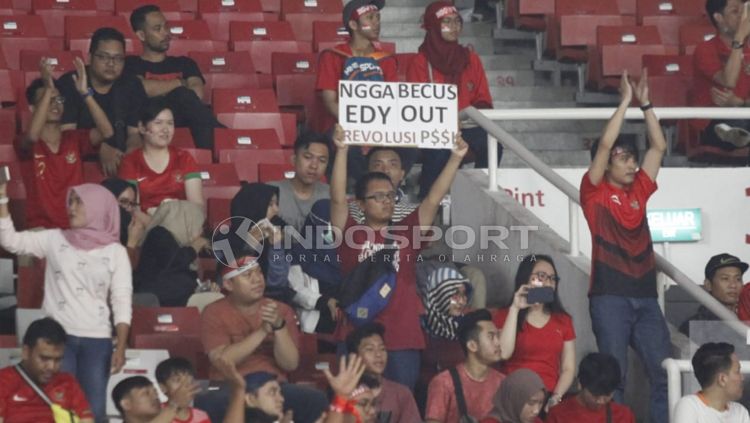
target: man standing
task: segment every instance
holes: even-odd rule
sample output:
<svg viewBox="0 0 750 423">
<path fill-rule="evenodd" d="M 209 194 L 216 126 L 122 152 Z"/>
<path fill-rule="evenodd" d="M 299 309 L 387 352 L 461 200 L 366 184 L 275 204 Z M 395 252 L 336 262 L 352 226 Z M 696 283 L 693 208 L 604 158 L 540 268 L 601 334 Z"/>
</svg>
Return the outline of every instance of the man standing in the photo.
<svg viewBox="0 0 750 423">
<path fill-rule="evenodd" d="M 0 423 L 21 423 L 25 422 L 48 423 L 55 423 L 49 401 L 64 409 L 72 411 L 79 419 L 81 423 L 93 423 L 95 418 L 80 386 L 74 377 L 67 373 L 59 373 L 65 348 L 66 334 L 60 323 L 48 317 L 32 322 L 24 336 L 22 351 L 22 360 L 19 365 L 3 368 L 0 373 Z M 43 398 L 37 393 L 37 389 L 41 390 L 47 398 Z"/>
<path fill-rule="evenodd" d="M 195 61 L 185 56 L 176 57 L 166 55 L 170 46 L 171 35 L 165 18 L 157 5 L 144 5 L 134 10 L 130 17 L 131 28 L 142 43 L 143 52 L 141 56 L 128 56 L 125 63 L 125 73 L 139 78 L 148 97 L 164 97 L 174 114 L 176 127 L 189 127 L 197 148 L 211 149 L 213 145 L 213 128 L 221 127 L 209 107 L 202 102 L 205 81 Z"/>
<path fill-rule="evenodd" d="M 100 159 L 104 173 L 108 176 L 116 176 L 118 167 L 124 153 L 141 146 L 142 142 L 138 129 L 139 112 L 147 98 L 142 85 L 136 78 L 124 76 L 122 72 L 125 60 L 125 38 L 117 29 L 104 27 L 94 32 L 89 49 L 89 66 L 87 67 L 88 91 L 80 91 L 75 77 L 78 71 L 71 71 L 62 76 L 59 81 L 60 94 L 66 99 L 62 120 L 62 129 L 92 129 L 97 128 L 96 120 L 90 110 L 88 97 L 92 97 L 105 113 L 114 131 L 112 137 L 106 137 L 99 150 Z"/>
</svg>

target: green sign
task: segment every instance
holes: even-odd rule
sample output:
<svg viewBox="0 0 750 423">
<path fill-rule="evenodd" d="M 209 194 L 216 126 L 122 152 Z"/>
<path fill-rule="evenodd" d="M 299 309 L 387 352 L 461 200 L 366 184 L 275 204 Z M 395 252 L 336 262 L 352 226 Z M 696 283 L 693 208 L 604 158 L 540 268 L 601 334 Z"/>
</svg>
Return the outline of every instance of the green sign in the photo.
<svg viewBox="0 0 750 423">
<path fill-rule="evenodd" d="M 701 240 L 701 232 L 702 228 L 701 217 L 701 212 L 699 208 L 691 208 L 687 209 L 650 209 L 646 212 L 653 242 L 692 242 Z"/>
</svg>

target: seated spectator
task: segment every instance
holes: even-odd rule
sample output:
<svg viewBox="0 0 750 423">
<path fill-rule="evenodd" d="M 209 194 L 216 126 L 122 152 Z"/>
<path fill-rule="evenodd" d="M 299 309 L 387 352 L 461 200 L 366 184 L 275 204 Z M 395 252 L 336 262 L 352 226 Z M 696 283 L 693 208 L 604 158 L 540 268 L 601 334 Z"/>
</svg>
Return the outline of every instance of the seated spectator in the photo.
<svg viewBox="0 0 750 423">
<path fill-rule="evenodd" d="M 72 413 L 83 423 L 94 423 L 94 417 L 91 409 L 81 388 L 73 375 L 60 371 L 66 343 L 66 333 L 60 324 L 48 317 L 32 322 L 24 335 L 21 362 L 14 366 L 6 367 L 0 370 L 0 421 L 5 423 L 20 422 L 51 423 L 55 422 L 49 401 Z M 32 383 L 45 394 L 46 398 L 42 398 L 30 383 Z"/>
<path fill-rule="evenodd" d="M 132 271 L 126 250 L 119 242 L 119 212 L 116 199 L 108 190 L 97 184 L 83 184 L 68 189 L 67 208 L 71 230 L 50 229 L 34 232 L 30 231 L 16 232 L 8 210 L 7 184 L 0 184 L 0 246 L 10 253 L 28 255 L 46 259 L 43 311 L 61 324 L 67 332 L 65 355 L 62 364 L 63 371 L 75 374 L 98 421 L 106 418 L 106 388 L 110 375 L 119 372 L 125 363 L 125 353 L 132 312 Z M 113 330 L 116 336 L 113 349 Z"/>
<path fill-rule="evenodd" d="M 380 393 L 376 398 L 379 410 L 378 422 L 386 421 L 392 423 L 408 423 L 417 422 L 421 419 L 416 403 L 412 394 L 404 385 L 389 380 L 383 376 L 388 360 L 388 353 L 383 342 L 385 329 L 381 323 L 371 322 L 359 327 L 349 334 L 346 339 L 347 352 L 357 354 L 363 361 L 366 367 L 366 371 L 379 381 Z"/>
<path fill-rule="evenodd" d="M 287 256 L 291 255 L 288 279 L 290 286 L 295 292 L 292 302 L 296 305 L 302 331 L 308 333 L 330 333 L 334 332 L 338 318 L 338 302 L 336 296 L 343 281 L 336 252 L 336 248 L 333 244 L 333 234 L 330 223 L 330 200 L 324 199 L 316 202 L 308 215 L 302 230 L 308 244 L 294 243 Z"/>
<path fill-rule="evenodd" d="M 138 221 L 133 221 L 133 215 L 136 209 L 139 210 L 135 188 L 127 182 L 115 177 L 102 180 L 101 185 L 108 189 L 114 195 L 118 202 L 120 213 L 120 240 L 122 245 L 135 248 L 141 241 L 134 239 L 131 247 L 129 241 L 129 233 L 132 231 L 131 224 L 136 225 Z M 134 238 L 141 236 L 145 226 L 141 224 L 141 228 L 140 235 Z"/>
<path fill-rule="evenodd" d="M 550 423 L 598 423 L 602 422 L 619 423 L 635 423 L 635 417 L 629 408 L 612 401 L 615 392 L 621 382 L 621 371 L 617 360 L 612 356 L 601 353 L 590 353 L 584 357 L 579 366 L 578 377 L 579 392 L 573 396 L 566 397 L 560 404 L 551 408 L 545 422 Z"/>
<path fill-rule="evenodd" d="M 245 421 L 274 423 L 284 418 L 284 399 L 276 375 L 268 372 L 260 371 L 248 374 L 244 377 L 246 387 L 245 404 L 246 402 L 245 415 Z"/>
<path fill-rule="evenodd" d="M 164 201 L 177 200 L 186 200 L 205 208 L 202 190 L 202 183 L 195 160 L 187 151 L 170 146 L 174 135 L 174 119 L 171 110 L 164 101 L 152 100 L 145 105 L 138 122 L 138 130 L 143 135 L 144 143 L 143 147 L 132 151 L 123 158 L 118 176 L 137 186 L 140 199 L 141 210 L 152 216 Z"/>
<path fill-rule="evenodd" d="M 259 371 L 265 371 L 276 375 L 281 382 L 282 392 L 297 421 L 314 422 L 326 407 L 325 395 L 316 390 L 287 383 L 287 373 L 296 369 L 299 363 L 299 331 L 294 313 L 289 306 L 264 297 L 265 281 L 256 257 L 242 256 L 231 266 L 222 265 L 223 288 L 229 293 L 226 297 L 206 306 L 201 317 L 201 330 L 204 349 L 212 360 L 222 359 L 231 362 L 244 375 Z M 221 379 L 222 375 L 212 368 L 211 379 Z M 206 409 L 214 420 L 219 421 L 210 411 Z M 226 402 L 226 396 L 221 401 Z"/>
<path fill-rule="evenodd" d="M 708 343 L 701 346 L 696 352 L 692 359 L 693 371 L 701 387 L 701 391 L 695 394 L 688 395 L 680 399 L 675 408 L 674 417 L 674 422 L 685 423 L 722 422 L 745 423 L 750 422 L 750 417 L 746 408 L 737 402 L 743 395 L 743 378 L 740 368 L 740 363 L 732 345 L 725 343 Z"/>
<path fill-rule="evenodd" d="M 61 96 L 56 83 L 52 76 L 53 67 L 47 59 L 43 58 L 40 63 L 41 78 L 33 81 L 26 90 L 26 98 L 32 110 L 31 122 L 28 129 L 21 139 L 21 157 L 28 157 L 31 165 L 30 177 L 25 179 L 27 189 L 26 226 L 30 228 L 68 228 L 68 217 L 66 211 L 66 195 L 69 188 L 84 183 L 82 157 L 94 153 L 94 149 L 104 138 L 112 135 L 113 130 L 103 110 L 92 96 L 87 96 L 84 101 L 88 111 L 93 117 L 97 129 L 87 130 L 69 130 L 63 131 L 61 122 L 64 112 L 65 97 Z M 86 70 L 82 61 L 76 57 L 75 62 L 77 69 L 75 80 L 77 90 L 76 95 L 84 95 L 88 90 Z"/>
<path fill-rule="evenodd" d="M 178 398 L 181 393 L 182 386 L 190 386 L 194 385 L 195 371 L 191 363 L 186 359 L 179 357 L 173 357 L 159 363 L 155 370 L 155 376 L 161 391 L 168 398 L 168 402 Z M 210 423 L 210 420 L 204 411 L 191 407 L 183 407 L 181 402 L 177 401 L 178 409 L 174 421 L 192 423 Z"/>
<path fill-rule="evenodd" d="M 463 20 L 455 7 L 448 1 L 435 1 L 428 5 L 424 12 L 423 24 L 426 34 L 417 54 L 411 62 L 407 71 L 407 82 L 456 84 L 458 88 L 458 107 L 459 111 L 471 106 L 481 109 L 492 109 L 493 105 L 485 72 L 480 58 L 471 48 L 460 45 L 457 41 L 463 26 Z M 420 199 L 425 197 L 450 157 L 449 149 L 424 149 L 422 153 L 422 172 L 420 176 Z M 466 127 L 460 131 L 476 158 L 475 168 L 486 168 L 488 164 L 487 147 L 487 132 L 479 126 Z M 498 165 L 502 156 L 502 146 L 498 143 Z"/>
<path fill-rule="evenodd" d="M 539 376 L 531 370 L 522 368 L 511 372 L 503 381 L 493 399 L 493 408 L 486 418 L 481 419 L 481 423 L 542 423 L 539 417 L 540 412 L 544 408 L 546 395 L 544 384 Z"/>
<path fill-rule="evenodd" d="M 365 216 L 364 225 L 351 232 L 351 242 L 342 242 L 338 249 L 341 259 L 342 274 L 348 276 L 379 251 L 385 248 L 396 249 L 399 259 L 396 269 L 396 286 L 387 304 L 375 318 L 388 329 L 385 339 L 386 347 L 391 357 L 385 376 L 412 389 L 416 383 L 420 366 L 420 350 L 424 349 L 425 343 L 420 324 L 420 315 L 424 313 L 416 289 L 416 263 L 419 252 L 422 247 L 414 236 L 416 229 L 423 234 L 429 231 L 441 202 L 447 193 L 468 147 L 459 134 L 456 144 L 449 161 L 428 195 L 413 212 L 404 219 L 396 230 L 390 231 L 396 195 L 395 187 L 387 175 L 379 172 L 369 173 L 358 180 L 355 189 L 355 197 Z M 331 186 L 331 223 L 339 236 L 357 224 L 350 216 L 346 194 L 348 147 L 343 141 L 343 129 L 338 125 L 334 137 L 337 148 Z M 391 236 L 385 237 L 385 231 Z"/>
<path fill-rule="evenodd" d="M 449 266 L 443 266 L 437 268 L 429 274 L 427 285 L 420 289 L 426 313 L 423 317 L 423 326 L 430 337 L 446 339 L 452 341 L 458 340 L 457 330 L 461 318 L 466 310 L 472 291 L 471 285 L 467 279 L 454 268 Z"/>
<path fill-rule="evenodd" d="M 466 361 L 451 369 L 441 372 L 430 383 L 428 390 L 428 399 L 424 418 L 428 423 L 435 422 L 444 423 L 456 422 L 463 417 L 459 407 L 458 393 L 460 393 L 466 408 L 466 415 L 478 419 L 488 414 L 492 408 L 492 399 L 505 376 L 491 367 L 500 361 L 500 332 L 492 321 L 490 312 L 483 309 L 471 312 L 462 319 L 458 329 L 458 339 L 466 355 Z M 460 387 L 453 385 L 457 378 L 460 382 Z"/>
<path fill-rule="evenodd" d="M 321 179 L 325 173 L 328 165 L 330 153 L 330 142 L 325 135 L 308 132 L 299 136 L 295 143 L 292 158 L 292 162 L 294 166 L 294 178 L 270 182 L 270 185 L 278 187 L 279 195 L 278 201 L 279 209 L 279 216 L 290 226 L 300 232 L 314 203 L 322 199 L 327 199 L 331 196 L 328 184 L 323 183 Z"/>
<path fill-rule="evenodd" d="M 62 119 L 63 129 L 93 129 L 98 127 L 96 115 L 90 110 L 88 97 L 93 97 L 106 115 L 113 130 L 110 134 L 108 131 L 98 133 L 91 131 L 90 135 L 93 140 L 103 140 L 99 150 L 99 155 L 104 173 L 108 176 L 114 176 L 124 153 L 140 146 L 142 142 L 138 129 L 138 117 L 143 104 L 147 98 L 142 85 L 137 78 L 122 74 L 125 57 L 125 38 L 120 32 L 112 28 L 100 28 L 92 35 L 89 51 L 89 65 L 86 69 L 88 84 L 86 90 L 82 90 L 82 81 L 74 79 L 79 70 L 68 72 L 60 78 L 59 85 L 61 94 L 66 100 Z"/>
<path fill-rule="evenodd" d="M 743 285 L 742 276 L 748 268 L 748 264 L 741 261 L 738 257 L 725 253 L 711 257 L 705 268 L 705 272 L 704 287 L 708 293 L 725 306 L 734 314 L 738 314 L 738 306 Z M 696 313 L 685 321 L 678 330 L 689 337 L 690 335 L 690 321 L 715 321 L 721 319 L 703 306 L 700 306 Z"/>
<path fill-rule="evenodd" d="M 128 56 L 125 61 L 124 73 L 139 78 L 148 97 L 162 97 L 174 113 L 175 127 L 189 127 L 196 146 L 200 148 L 209 149 L 213 148 L 214 128 L 223 126 L 217 121 L 210 108 L 202 102 L 205 81 L 197 64 L 187 56 L 168 56 L 171 37 L 168 23 L 158 6 L 153 4 L 140 6 L 131 13 L 130 22 L 133 31 L 140 41 L 143 49 L 141 56 Z"/>
<path fill-rule="evenodd" d="M 195 382 L 183 380 L 173 388 L 168 402 L 163 407 L 160 403 L 158 393 L 155 387 L 149 379 L 143 376 L 133 376 L 122 380 L 116 384 L 111 393 L 112 400 L 124 423 L 153 423 L 182 422 L 187 421 L 179 418 L 181 411 L 191 410 L 191 402 L 200 389 Z M 188 422 L 203 423 L 210 420 L 194 420 Z"/>
<path fill-rule="evenodd" d="M 572 321 L 560 302 L 558 292 L 559 277 L 552 258 L 546 255 L 532 254 L 525 257 L 520 264 L 516 274 L 515 283 L 516 292 L 508 307 L 499 310 L 495 313 L 494 322 L 501 330 L 500 338 L 502 347 L 503 371 L 507 374 L 521 368 L 531 369 L 541 377 L 550 396 L 548 405 L 553 406 L 560 402 L 563 396 L 569 389 L 575 376 L 575 332 Z M 554 289 L 551 302 L 530 304 L 527 300 L 529 289 L 548 287 Z"/>
<path fill-rule="evenodd" d="M 740 0 L 706 0 L 706 13 L 717 30 L 714 37 L 697 45 L 693 54 L 694 70 L 694 84 L 690 98 L 690 105 L 697 107 L 715 106 L 724 107 L 745 107 L 750 96 L 750 75 L 746 72 L 744 62 L 745 55 L 750 54 L 750 50 L 746 45 L 750 29 L 750 17 L 745 3 Z M 711 121 L 703 119 L 689 122 L 694 129 L 701 131 L 700 139 L 703 144 L 716 146 L 729 151 L 750 145 L 750 120 L 733 120 L 715 119 Z"/>
</svg>

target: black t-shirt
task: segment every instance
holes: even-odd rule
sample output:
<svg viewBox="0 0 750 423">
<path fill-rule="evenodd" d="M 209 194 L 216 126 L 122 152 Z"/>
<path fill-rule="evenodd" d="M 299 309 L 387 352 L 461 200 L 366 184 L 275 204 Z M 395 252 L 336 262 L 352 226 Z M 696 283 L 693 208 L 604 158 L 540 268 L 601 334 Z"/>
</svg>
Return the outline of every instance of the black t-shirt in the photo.
<svg viewBox="0 0 750 423">
<path fill-rule="evenodd" d="M 112 124 L 115 134 L 104 142 L 124 152 L 126 148 L 127 132 L 127 126 L 137 127 L 140 113 L 143 105 L 148 99 L 142 84 L 137 78 L 123 74 L 113 85 L 108 94 L 101 94 L 95 91 L 93 97 L 104 111 Z M 60 94 L 66 98 L 62 120 L 62 124 L 75 123 L 78 129 L 88 129 L 95 128 L 95 123 L 83 99 L 76 88 L 72 77 L 76 71 L 72 71 L 63 75 L 59 80 Z"/>
<path fill-rule="evenodd" d="M 127 56 L 123 73 L 134 76 L 140 76 L 147 80 L 161 80 L 184 79 L 191 77 L 199 77 L 205 84 L 205 81 L 199 68 L 195 61 L 185 56 L 173 57 L 175 56 L 167 56 L 162 62 L 153 62 L 147 61 L 138 56 Z"/>
</svg>

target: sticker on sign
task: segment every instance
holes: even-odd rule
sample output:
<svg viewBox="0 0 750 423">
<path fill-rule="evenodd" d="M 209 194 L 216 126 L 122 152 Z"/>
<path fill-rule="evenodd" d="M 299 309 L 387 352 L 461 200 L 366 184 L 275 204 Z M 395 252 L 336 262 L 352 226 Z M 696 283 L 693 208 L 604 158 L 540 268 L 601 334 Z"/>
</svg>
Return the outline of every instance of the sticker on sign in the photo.
<svg viewBox="0 0 750 423">
<path fill-rule="evenodd" d="M 339 121 L 344 130 L 344 140 L 346 144 L 361 145 L 449 149 L 454 146 L 458 129 L 457 86 L 449 84 L 410 83 L 340 80 L 339 85 Z"/>
</svg>

